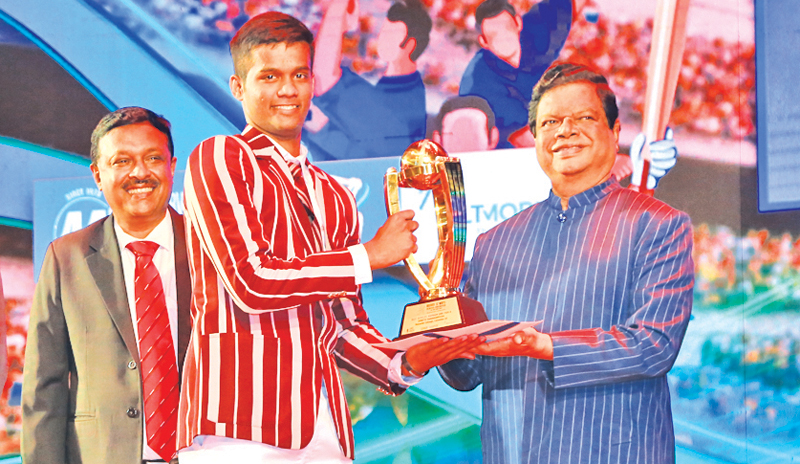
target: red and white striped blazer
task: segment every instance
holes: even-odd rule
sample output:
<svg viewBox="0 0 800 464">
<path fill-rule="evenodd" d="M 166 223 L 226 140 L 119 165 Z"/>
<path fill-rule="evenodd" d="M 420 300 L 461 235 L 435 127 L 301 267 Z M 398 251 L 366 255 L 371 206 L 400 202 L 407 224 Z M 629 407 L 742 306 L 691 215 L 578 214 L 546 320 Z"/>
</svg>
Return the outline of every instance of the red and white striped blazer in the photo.
<svg viewBox="0 0 800 464">
<path fill-rule="evenodd" d="M 358 216 L 353 194 L 313 164 L 310 169 L 325 225 L 332 251 L 323 251 L 315 234 L 319 233 L 298 196 L 287 163 L 265 135 L 249 125 L 241 136 L 219 136 L 205 140 L 193 152 L 187 162 L 185 189 L 187 244 L 193 283 L 193 335 L 186 357 L 180 406 L 179 447 L 189 446 L 196 435 L 216 435 L 262 442 L 284 448 L 298 449 L 307 446 L 313 435 L 323 379 L 327 390 L 331 411 L 344 455 L 354 458 L 354 442 L 346 398 L 336 364 L 395 394 L 403 390 L 386 379 L 391 354 L 371 346 L 386 339 L 370 324 L 361 304 L 359 288 L 355 283 L 353 261 L 347 247 L 358 243 Z"/>
</svg>

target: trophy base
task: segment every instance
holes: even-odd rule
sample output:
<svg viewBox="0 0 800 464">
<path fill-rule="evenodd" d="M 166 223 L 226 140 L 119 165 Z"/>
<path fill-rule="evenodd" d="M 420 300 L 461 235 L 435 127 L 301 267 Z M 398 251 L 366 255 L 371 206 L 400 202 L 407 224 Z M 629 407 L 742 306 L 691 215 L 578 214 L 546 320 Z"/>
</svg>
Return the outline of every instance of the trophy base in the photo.
<svg viewBox="0 0 800 464">
<path fill-rule="evenodd" d="M 398 340 L 423 333 L 459 328 L 488 320 L 483 306 L 477 301 L 460 294 L 422 302 L 413 303 L 406 305 L 403 314 L 399 337 L 394 340 Z"/>
</svg>

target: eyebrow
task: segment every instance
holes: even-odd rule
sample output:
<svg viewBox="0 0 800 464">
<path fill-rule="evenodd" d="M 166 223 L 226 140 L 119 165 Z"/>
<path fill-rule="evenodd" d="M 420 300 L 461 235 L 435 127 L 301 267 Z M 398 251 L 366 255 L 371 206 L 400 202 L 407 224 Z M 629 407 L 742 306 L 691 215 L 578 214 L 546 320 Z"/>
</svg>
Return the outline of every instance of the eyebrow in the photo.
<svg viewBox="0 0 800 464">
<path fill-rule="evenodd" d="M 280 69 L 275 67 L 270 67 L 268 68 L 263 68 L 257 71 L 258 74 L 271 73 L 280 73 L 284 72 Z M 295 68 L 288 72 L 292 73 L 300 71 L 309 71 L 310 73 L 311 68 L 305 65 Z"/>
<path fill-rule="evenodd" d="M 581 115 L 592 114 L 594 115 L 603 113 L 603 109 L 597 110 L 590 107 L 585 107 L 572 112 L 571 110 L 570 115 L 574 115 L 576 116 Z M 541 113 L 536 117 L 551 117 L 555 117 L 557 113 L 549 112 L 545 113 Z"/>
<path fill-rule="evenodd" d="M 132 150 L 124 149 L 119 149 L 109 156 L 109 158 L 112 158 L 120 156 L 135 156 L 138 150 L 130 151 Z M 170 156 L 168 151 L 161 150 L 160 147 L 153 146 L 144 150 L 142 154 L 147 155 L 155 153 L 160 154 L 166 154 Z"/>
</svg>

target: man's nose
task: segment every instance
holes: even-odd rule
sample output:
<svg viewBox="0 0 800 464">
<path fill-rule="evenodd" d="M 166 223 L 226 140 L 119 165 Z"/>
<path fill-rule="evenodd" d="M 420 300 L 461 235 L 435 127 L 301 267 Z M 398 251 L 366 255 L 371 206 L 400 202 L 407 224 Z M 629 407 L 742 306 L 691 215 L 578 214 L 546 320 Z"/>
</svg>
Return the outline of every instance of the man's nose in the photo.
<svg viewBox="0 0 800 464">
<path fill-rule="evenodd" d="M 296 96 L 298 91 L 295 82 L 291 78 L 287 78 L 282 84 L 278 92 L 278 96 L 288 97 L 292 97 Z"/>
<path fill-rule="evenodd" d="M 129 177 L 140 179 L 144 179 L 150 176 L 150 169 L 146 165 L 146 163 L 142 162 L 136 162 L 133 167 L 129 174 Z"/>
<path fill-rule="evenodd" d="M 558 128 L 556 136 L 567 137 L 573 135 L 577 133 L 577 126 L 574 120 L 570 117 L 565 117 L 562 121 Z"/>
</svg>

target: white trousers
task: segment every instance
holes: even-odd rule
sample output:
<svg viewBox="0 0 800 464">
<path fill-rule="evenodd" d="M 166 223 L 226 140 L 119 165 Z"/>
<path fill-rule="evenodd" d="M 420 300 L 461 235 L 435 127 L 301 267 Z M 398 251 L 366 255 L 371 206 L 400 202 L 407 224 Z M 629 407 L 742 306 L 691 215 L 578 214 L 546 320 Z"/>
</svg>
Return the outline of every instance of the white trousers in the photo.
<svg viewBox="0 0 800 464">
<path fill-rule="evenodd" d="M 179 451 L 178 457 L 180 464 L 217 464 L 226 462 L 241 463 L 281 463 L 352 464 L 351 460 L 344 456 L 336 432 L 331 415 L 324 385 L 322 389 L 323 394 L 320 399 L 318 417 L 313 437 L 308 446 L 298 450 L 280 448 L 258 442 L 210 435 L 201 435 L 194 438 L 192 445 Z"/>
</svg>

